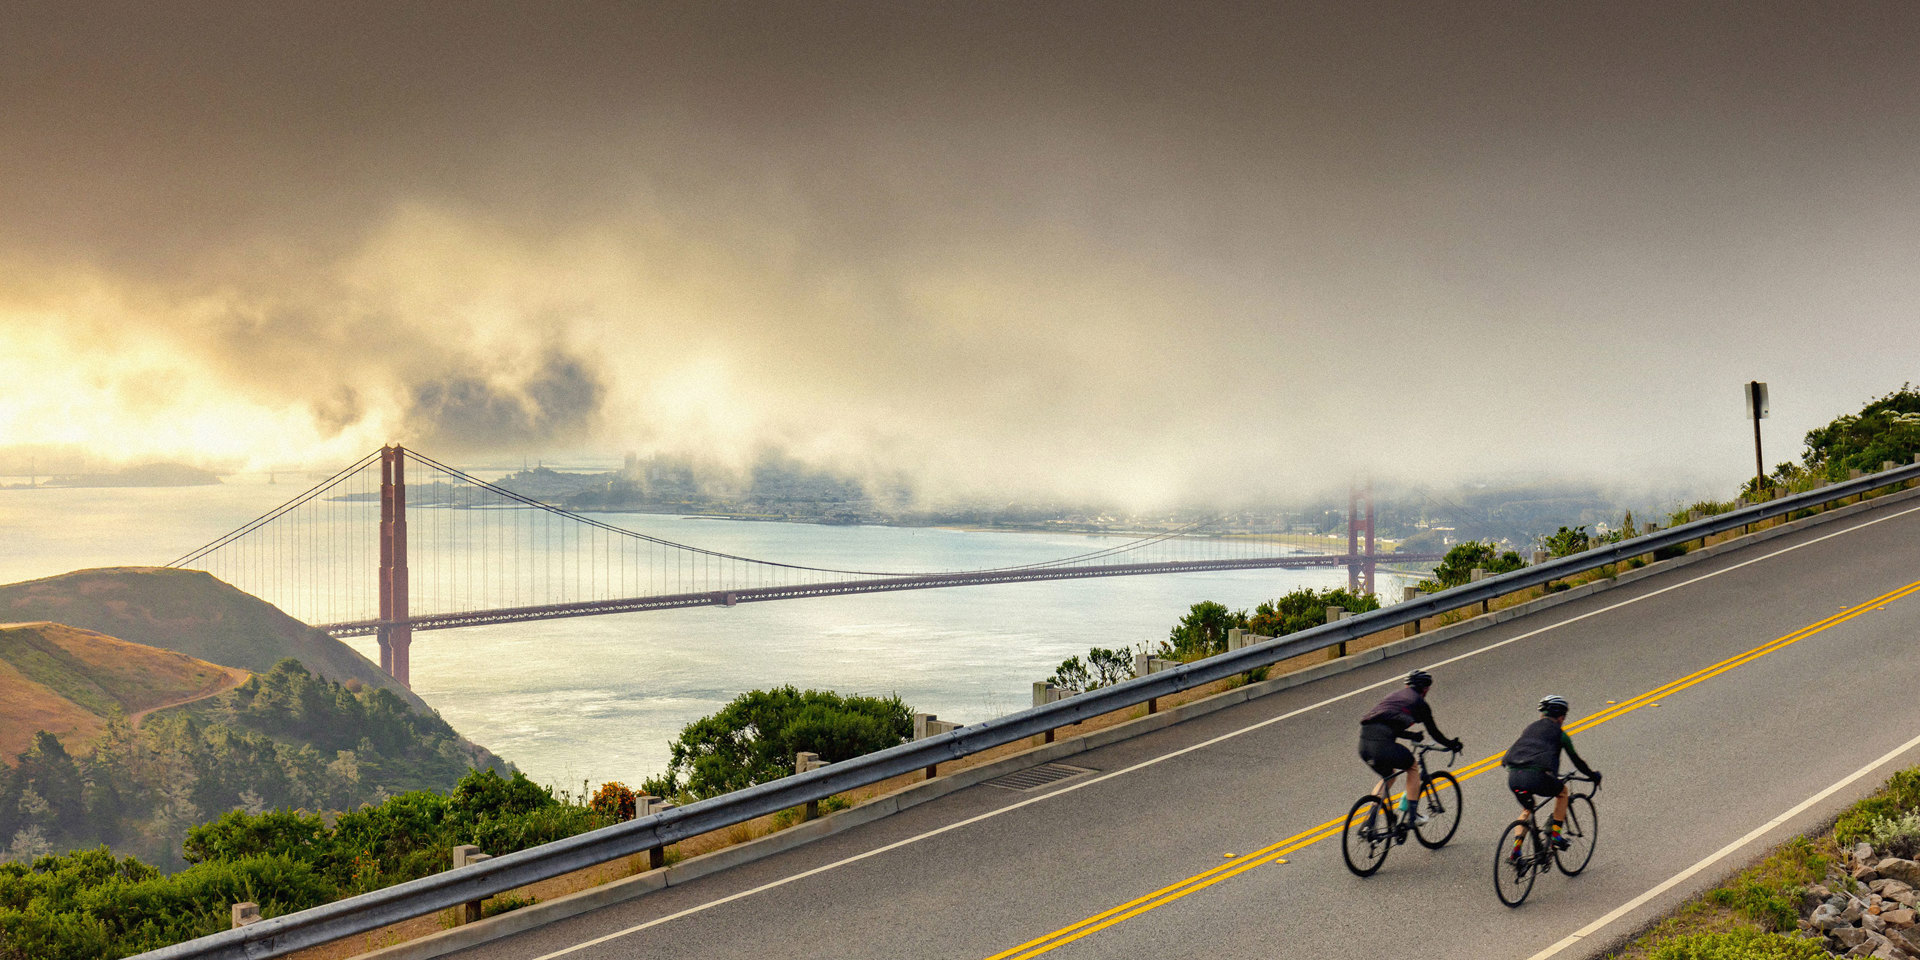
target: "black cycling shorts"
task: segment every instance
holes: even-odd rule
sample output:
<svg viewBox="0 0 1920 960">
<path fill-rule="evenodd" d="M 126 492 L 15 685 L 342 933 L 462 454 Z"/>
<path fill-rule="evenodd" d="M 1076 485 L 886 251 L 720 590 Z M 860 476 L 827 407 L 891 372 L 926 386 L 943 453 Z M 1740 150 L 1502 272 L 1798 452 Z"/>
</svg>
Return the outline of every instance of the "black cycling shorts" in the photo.
<svg viewBox="0 0 1920 960">
<path fill-rule="evenodd" d="M 1534 798 L 1553 798 L 1558 796 L 1564 788 L 1562 781 L 1554 775 L 1536 769 L 1508 768 L 1509 787 L 1518 802 L 1525 808 L 1529 810 L 1533 809 Z"/>
<path fill-rule="evenodd" d="M 1392 734 L 1390 728 L 1380 727 L 1385 736 L 1373 732 L 1369 727 L 1363 726 L 1359 747 L 1360 758 L 1378 775 L 1384 779 L 1411 768 L 1415 761 L 1411 750 L 1400 744 Z"/>
</svg>

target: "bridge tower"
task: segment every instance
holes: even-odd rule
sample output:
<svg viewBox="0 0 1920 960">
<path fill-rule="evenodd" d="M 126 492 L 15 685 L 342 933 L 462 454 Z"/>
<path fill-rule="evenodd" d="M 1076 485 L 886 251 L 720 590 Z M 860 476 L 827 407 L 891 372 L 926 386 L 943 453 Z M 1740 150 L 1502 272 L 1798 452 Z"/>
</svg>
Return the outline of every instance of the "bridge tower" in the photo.
<svg viewBox="0 0 1920 960">
<path fill-rule="evenodd" d="M 1364 483 L 1350 485 L 1349 508 L 1348 567 L 1350 592 L 1373 594 L 1375 587 L 1375 513 L 1370 476 Z M 1364 537 L 1364 554 L 1359 548 Z M 1364 505 L 1364 518 L 1361 512 Z"/>
<path fill-rule="evenodd" d="M 380 566 L 378 578 L 379 614 L 378 642 L 383 670 L 409 689 L 411 626 L 405 622 L 409 616 L 409 597 L 405 477 L 404 473 L 405 451 L 400 445 L 388 445 L 381 449 L 382 471 L 380 540 Z"/>
</svg>

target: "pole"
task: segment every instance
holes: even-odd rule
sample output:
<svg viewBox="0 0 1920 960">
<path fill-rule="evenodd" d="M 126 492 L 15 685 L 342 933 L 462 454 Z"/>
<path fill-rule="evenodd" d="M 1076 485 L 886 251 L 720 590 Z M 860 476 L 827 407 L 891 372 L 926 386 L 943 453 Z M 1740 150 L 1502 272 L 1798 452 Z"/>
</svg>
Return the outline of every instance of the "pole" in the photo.
<svg viewBox="0 0 1920 960">
<path fill-rule="evenodd" d="M 1761 392 L 1762 386 L 1758 381 L 1750 381 L 1747 386 L 1750 410 L 1753 421 L 1756 465 L 1756 494 L 1766 486 L 1764 463 L 1762 454 L 1760 421 L 1763 415 Z"/>
</svg>

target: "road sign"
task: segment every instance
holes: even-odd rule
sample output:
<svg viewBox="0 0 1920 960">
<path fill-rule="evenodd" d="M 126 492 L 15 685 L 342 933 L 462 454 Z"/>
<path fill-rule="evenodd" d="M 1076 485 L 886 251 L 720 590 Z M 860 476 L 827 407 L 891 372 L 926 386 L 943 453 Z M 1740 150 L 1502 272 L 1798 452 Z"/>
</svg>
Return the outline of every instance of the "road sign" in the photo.
<svg viewBox="0 0 1920 960">
<path fill-rule="evenodd" d="M 1751 381 L 1745 386 L 1747 417 L 1751 419 L 1766 419 L 1769 415 L 1768 386 L 1765 382 Z"/>
</svg>

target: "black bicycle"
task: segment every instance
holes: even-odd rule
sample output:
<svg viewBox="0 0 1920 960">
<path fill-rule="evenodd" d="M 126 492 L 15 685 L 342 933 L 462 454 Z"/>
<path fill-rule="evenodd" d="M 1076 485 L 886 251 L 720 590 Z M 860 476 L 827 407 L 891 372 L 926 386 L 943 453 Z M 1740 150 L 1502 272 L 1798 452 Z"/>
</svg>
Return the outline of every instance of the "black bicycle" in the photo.
<svg viewBox="0 0 1920 960">
<path fill-rule="evenodd" d="M 1369 877 L 1381 867 L 1392 847 L 1405 842 L 1410 833 L 1427 849 L 1437 849 L 1449 841 L 1459 826 L 1462 796 L 1458 782 L 1450 772 L 1443 770 L 1428 772 L 1427 753 L 1447 749 L 1436 745 L 1420 743 L 1415 745 L 1421 777 L 1421 794 L 1413 809 L 1426 817 L 1424 822 L 1414 824 L 1414 818 L 1397 818 L 1390 802 L 1374 792 L 1363 796 L 1350 808 L 1342 834 L 1342 852 L 1348 867 L 1356 876 Z M 1459 751 L 1449 751 L 1449 765 Z"/>
<path fill-rule="evenodd" d="M 1553 845 L 1539 826 L 1537 818 L 1540 806 L 1551 806 L 1552 800 L 1530 800 L 1525 805 L 1526 815 L 1510 823 L 1497 843 L 1494 860 L 1494 884 L 1501 903 L 1516 908 L 1528 897 L 1536 877 L 1554 867 L 1567 876 L 1575 876 L 1582 872 L 1591 860 L 1599 833 L 1597 811 L 1591 798 L 1599 789 L 1599 779 L 1573 774 L 1559 778 L 1563 785 L 1578 782 L 1593 783 L 1593 789 L 1585 793 L 1570 793 L 1566 820 L 1562 826 L 1561 846 Z"/>
</svg>

